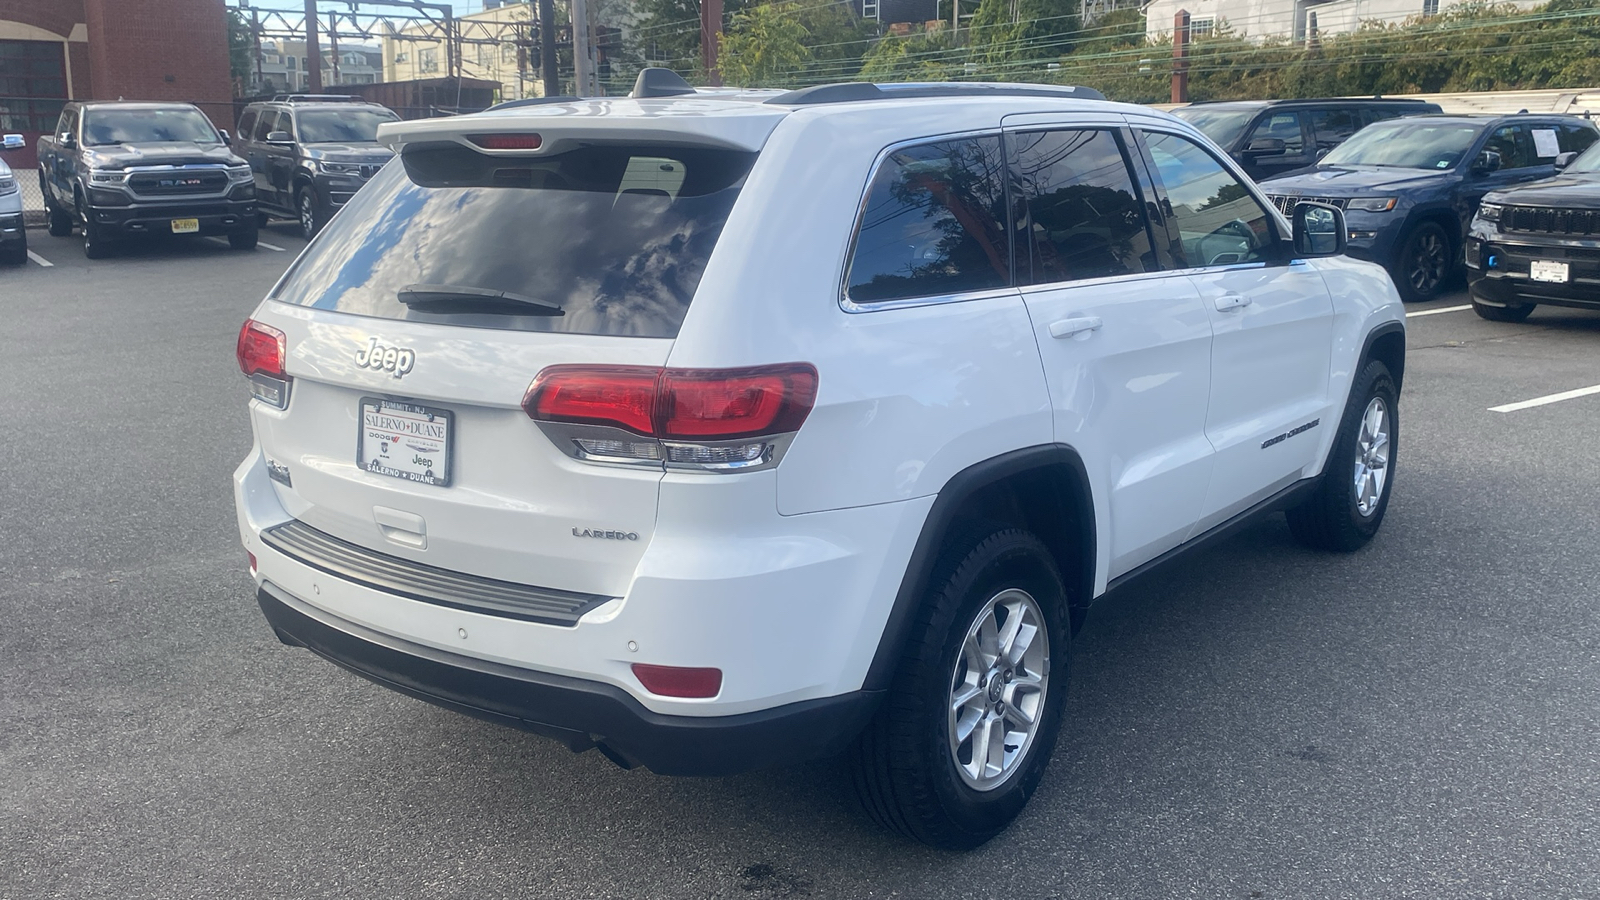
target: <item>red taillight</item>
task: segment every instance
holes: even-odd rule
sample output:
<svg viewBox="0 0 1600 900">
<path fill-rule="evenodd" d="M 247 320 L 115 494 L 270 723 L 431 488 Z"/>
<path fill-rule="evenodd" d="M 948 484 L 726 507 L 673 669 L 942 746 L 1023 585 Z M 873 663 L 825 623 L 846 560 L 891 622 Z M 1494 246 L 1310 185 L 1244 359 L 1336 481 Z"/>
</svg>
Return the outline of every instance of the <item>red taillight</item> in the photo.
<svg viewBox="0 0 1600 900">
<path fill-rule="evenodd" d="M 663 439 L 730 440 L 797 432 L 815 402 L 818 378 L 815 368 L 806 363 L 739 369 L 701 370 L 575 365 L 552 366 L 539 373 L 524 396 L 523 408 L 532 419 L 542 421 L 611 426 Z"/>
<path fill-rule="evenodd" d="M 249 571 L 252 575 L 256 574 L 258 568 L 257 565 L 257 559 L 253 553 L 247 551 L 247 555 L 249 563 Z"/>
<path fill-rule="evenodd" d="M 722 671 L 717 668 L 700 668 L 653 665 L 636 663 L 632 665 L 632 671 L 647 691 L 660 696 L 687 698 L 711 698 L 719 693 L 722 681 Z"/>
<path fill-rule="evenodd" d="M 531 418 L 541 421 L 614 426 L 645 435 L 653 434 L 653 414 L 658 383 L 661 370 L 657 368 L 563 365 L 546 368 L 536 376 L 524 397 L 523 408 Z"/>
<path fill-rule="evenodd" d="M 542 146 L 542 137 L 538 134 L 480 134 L 467 136 L 470 141 L 483 149 L 496 150 L 536 150 Z"/>
<path fill-rule="evenodd" d="M 263 374 L 282 379 L 287 377 L 284 370 L 286 350 L 286 340 L 284 332 L 248 318 L 242 326 L 237 342 L 236 355 L 241 371 L 247 376 Z"/>
</svg>

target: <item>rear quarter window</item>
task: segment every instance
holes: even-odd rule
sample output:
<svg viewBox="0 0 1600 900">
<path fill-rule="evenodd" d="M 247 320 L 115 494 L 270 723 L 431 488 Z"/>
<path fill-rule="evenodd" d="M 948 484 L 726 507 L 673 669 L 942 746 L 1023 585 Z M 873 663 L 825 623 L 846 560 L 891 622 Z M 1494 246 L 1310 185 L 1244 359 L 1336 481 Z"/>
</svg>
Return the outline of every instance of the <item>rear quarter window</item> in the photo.
<svg viewBox="0 0 1600 900">
<path fill-rule="evenodd" d="M 591 146 L 545 157 L 491 157 L 454 144 L 409 149 L 355 196 L 295 264 L 272 299 L 356 315 L 471 327 L 641 337 L 675 337 L 756 154 L 732 150 L 649 146 Z M 412 285 L 451 286 L 471 292 L 505 292 L 560 310 L 560 314 L 520 313 L 514 303 L 485 312 L 481 303 L 419 305 L 402 302 L 402 290 Z"/>
</svg>

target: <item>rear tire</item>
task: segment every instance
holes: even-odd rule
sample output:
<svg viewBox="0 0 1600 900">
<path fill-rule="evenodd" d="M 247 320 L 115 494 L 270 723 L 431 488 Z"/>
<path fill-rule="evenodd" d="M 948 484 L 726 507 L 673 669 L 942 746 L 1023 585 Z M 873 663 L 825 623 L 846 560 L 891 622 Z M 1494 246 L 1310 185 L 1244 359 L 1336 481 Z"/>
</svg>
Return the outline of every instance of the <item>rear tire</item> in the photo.
<svg viewBox="0 0 1600 900">
<path fill-rule="evenodd" d="M 1470 300 L 1472 306 L 1477 315 L 1486 320 L 1498 322 L 1517 323 L 1525 321 L 1535 309 L 1538 304 L 1528 304 L 1520 306 L 1500 307 L 1482 304 L 1475 297 Z"/>
<path fill-rule="evenodd" d="M 1413 228 L 1401 242 L 1401 246 L 1390 272 L 1404 302 L 1418 302 L 1436 298 L 1457 272 L 1456 251 L 1444 229 L 1435 222 L 1423 222 Z"/>
<path fill-rule="evenodd" d="M 267 228 L 270 223 L 270 216 L 264 212 L 258 212 L 256 215 L 257 230 Z"/>
<path fill-rule="evenodd" d="M 1384 363 L 1374 360 L 1367 362 L 1355 380 L 1318 488 L 1306 501 L 1286 512 L 1291 533 L 1302 543 L 1316 549 L 1349 552 L 1364 546 L 1380 528 L 1392 492 L 1399 433 L 1396 389 L 1391 375 Z"/>
<path fill-rule="evenodd" d="M 1068 602 L 1062 579 L 1047 548 L 1027 530 L 984 528 L 952 543 L 932 572 L 929 595 L 919 609 L 892 684 L 879 711 L 853 747 L 854 783 L 866 813 L 884 827 L 940 849 L 971 849 L 1004 831 L 1022 810 L 1043 775 L 1060 728 L 1071 658 Z"/>
</svg>

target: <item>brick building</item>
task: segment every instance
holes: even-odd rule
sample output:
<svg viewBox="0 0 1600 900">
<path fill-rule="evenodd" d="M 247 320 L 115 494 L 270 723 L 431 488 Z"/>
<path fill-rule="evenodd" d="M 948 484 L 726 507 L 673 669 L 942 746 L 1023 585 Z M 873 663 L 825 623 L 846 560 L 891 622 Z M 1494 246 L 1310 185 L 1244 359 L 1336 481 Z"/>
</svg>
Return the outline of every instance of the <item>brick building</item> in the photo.
<svg viewBox="0 0 1600 900">
<path fill-rule="evenodd" d="M 16 169 L 33 167 L 32 148 L 38 134 L 52 130 L 63 104 L 69 99 L 181 100 L 198 103 L 222 128 L 232 124 L 227 18 L 223 0 L 0 0 L 0 132 L 24 134 L 30 148 L 7 159 Z"/>
</svg>

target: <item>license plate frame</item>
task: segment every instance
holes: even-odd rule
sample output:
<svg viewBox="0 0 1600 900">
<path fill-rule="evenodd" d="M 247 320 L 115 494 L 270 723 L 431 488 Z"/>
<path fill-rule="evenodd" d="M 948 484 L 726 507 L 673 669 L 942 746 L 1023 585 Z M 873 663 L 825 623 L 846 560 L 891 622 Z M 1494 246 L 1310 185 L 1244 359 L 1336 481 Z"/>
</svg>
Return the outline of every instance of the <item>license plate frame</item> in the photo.
<svg viewBox="0 0 1600 900">
<path fill-rule="evenodd" d="M 170 225 L 171 233 L 176 234 L 194 234 L 199 232 L 200 228 L 199 218 L 177 218 L 170 220 Z"/>
<path fill-rule="evenodd" d="M 365 396 L 359 401 L 356 463 L 363 471 L 436 487 L 449 487 L 452 481 L 455 432 L 455 421 L 453 411 L 402 400 Z M 411 460 L 389 455 L 384 446 L 398 448 L 413 455 Z M 423 466 L 424 459 L 430 464 L 434 461 L 422 455 L 437 453 L 437 464 Z M 385 418 L 369 420 L 369 412 Z M 433 434 L 434 426 L 438 426 L 438 434 Z"/>
<path fill-rule="evenodd" d="M 1570 270 L 1569 263 L 1562 261 L 1535 260 L 1530 262 L 1530 280 L 1544 283 L 1565 284 L 1570 281 Z"/>
</svg>

